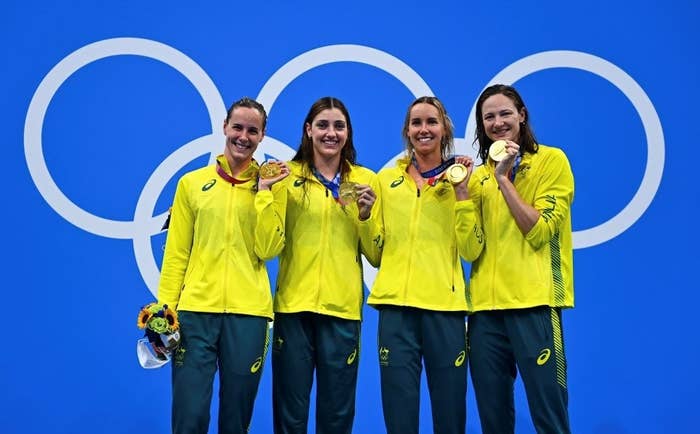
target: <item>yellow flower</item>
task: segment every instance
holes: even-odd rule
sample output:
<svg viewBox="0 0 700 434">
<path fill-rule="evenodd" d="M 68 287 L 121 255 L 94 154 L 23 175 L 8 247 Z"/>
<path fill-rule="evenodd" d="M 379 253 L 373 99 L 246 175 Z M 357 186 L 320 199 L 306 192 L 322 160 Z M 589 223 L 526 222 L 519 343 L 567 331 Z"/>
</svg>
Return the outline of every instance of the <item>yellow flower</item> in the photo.
<svg viewBox="0 0 700 434">
<path fill-rule="evenodd" d="M 140 329 L 144 329 L 147 326 L 148 322 L 152 316 L 152 314 L 148 308 L 148 306 L 143 308 L 140 312 L 138 316 L 137 325 Z"/>
<path fill-rule="evenodd" d="M 179 323 L 177 313 L 176 311 L 171 309 L 167 307 L 164 313 L 164 316 L 168 323 L 170 331 L 177 331 L 179 328 Z"/>
</svg>

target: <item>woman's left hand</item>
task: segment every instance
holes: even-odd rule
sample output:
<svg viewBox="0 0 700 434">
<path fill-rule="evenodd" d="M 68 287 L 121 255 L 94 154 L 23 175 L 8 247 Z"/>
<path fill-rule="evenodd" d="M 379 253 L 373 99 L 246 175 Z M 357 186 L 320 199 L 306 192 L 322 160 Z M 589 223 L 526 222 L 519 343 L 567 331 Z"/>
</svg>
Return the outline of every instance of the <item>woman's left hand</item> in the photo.
<svg viewBox="0 0 700 434">
<path fill-rule="evenodd" d="M 510 140 L 506 140 L 505 150 L 507 155 L 500 161 L 496 164 L 495 171 L 496 178 L 504 176 L 507 178 L 513 166 L 519 152 L 519 145 L 515 142 Z"/>
<path fill-rule="evenodd" d="M 358 195 L 357 203 L 359 212 L 359 220 L 365 220 L 369 218 L 371 213 L 371 210 L 376 200 L 376 194 L 369 185 L 360 184 L 356 186 L 356 191 Z"/>
</svg>

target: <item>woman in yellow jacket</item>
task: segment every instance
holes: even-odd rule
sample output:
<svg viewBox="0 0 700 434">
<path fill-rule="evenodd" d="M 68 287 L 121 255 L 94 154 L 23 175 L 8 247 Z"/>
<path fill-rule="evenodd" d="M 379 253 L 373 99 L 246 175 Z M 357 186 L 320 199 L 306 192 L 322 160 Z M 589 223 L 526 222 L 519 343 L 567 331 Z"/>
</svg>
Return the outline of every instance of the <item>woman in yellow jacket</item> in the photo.
<svg viewBox="0 0 700 434">
<path fill-rule="evenodd" d="M 231 106 L 223 123 L 225 141 L 224 154 L 218 156 L 215 164 L 189 172 L 179 180 L 172 209 L 158 291 L 158 302 L 177 309 L 180 323 L 181 342 L 173 357 L 172 376 L 172 433 L 208 433 L 214 375 L 219 370 L 220 391 L 218 433 L 243 434 L 248 432 L 268 342 L 268 323 L 272 318 L 272 299 L 265 261 L 277 254 L 269 249 L 272 241 L 253 236 L 256 225 L 255 202 L 258 166 L 252 156 L 265 134 L 267 116 L 262 104 L 244 97 Z"/>
<path fill-rule="evenodd" d="M 569 433 L 568 398 L 561 311 L 574 305 L 572 253 L 571 205 L 574 192 L 574 180 L 568 160 L 560 149 L 538 144 L 530 126 L 529 113 L 519 93 L 511 86 L 497 84 L 485 89 L 477 101 L 476 118 L 479 154 L 484 163 L 474 171 L 469 187 L 471 205 L 466 211 L 469 221 L 459 230 L 472 236 L 465 259 L 473 261 L 468 296 L 470 304 L 469 328 L 470 366 L 483 433 L 514 433 L 513 385 L 518 371 L 523 381 L 533 422 L 538 433 Z"/>
<path fill-rule="evenodd" d="M 388 434 L 417 434 L 421 370 L 425 364 L 432 410 L 434 432 L 441 434 L 464 434 L 466 421 L 466 341 L 465 318 L 467 311 L 464 276 L 459 253 L 466 247 L 467 234 L 455 231 L 464 214 L 460 207 L 468 206 L 467 184 L 472 165 L 470 157 L 458 157 L 455 161 L 465 165 L 465 178 L 454 185 L 445 177 L 445 171 L 455 160 L 448 158 L 453 151 L 453 127 L 442 103 L 436 97 L 422 97 L 415 100 L 408 109 L 402 131 L 407 153 L 395 166 L 381 170 L 378 174 L 383 222 L 383 248 L 380 267 L 367 302 L 379 310 L 378 352 L 380 368 L 382 401 L 385 424 Z"/>
<path fill-rule="evenodd" d="M 276 222 L 274 245 L 265 248 L 280 253 L 279 270 L 274 301 L 275 317 L 272 350 L 273 378 L 273 413 L 275 434 L 307 433 L 309 398 L 315 370 L 316 374 L 316 432 L 331 434 L 351 433 L 355 409 L 355 395 L 360 345 L 360 329 L 361 311 L 364 299 L 361 254 L 365 254 L 370 263 L 377 264 L 379 249 L 378 228 L 373 207 L 377 192 L 376 176 L 372 171 L 355 164 L 356 156 L 349 113 L 341 101 L 332 97 L 323 97 L 313 104 L 304 120 L 300 147 L 290 164 L 278 163 L 291 174 L 279 184 L 261 179 L 256 203 L 261 231 L 269 231 L 269 222 Z"/>
</svg>

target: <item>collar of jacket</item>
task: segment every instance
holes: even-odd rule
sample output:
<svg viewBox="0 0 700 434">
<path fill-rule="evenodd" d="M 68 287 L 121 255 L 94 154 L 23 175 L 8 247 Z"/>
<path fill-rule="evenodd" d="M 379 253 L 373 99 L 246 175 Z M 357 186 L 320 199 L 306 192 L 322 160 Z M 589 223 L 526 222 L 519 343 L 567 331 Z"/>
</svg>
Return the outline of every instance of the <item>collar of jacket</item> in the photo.
<svg viewBox="0 0 700 434">
<path fill-rule="evenodd" d="M 259 165 L 255 159 L 252 159 L 250 165 L 236 177 L 237 179 L 244 180 L 247 182 L 253 180 L 257 183 L 257 178 L 259 167 Z M 228 161 L 223 154 L 219 154 L 216 159 L 216 160 L 220 166 L 224 170 L 227 175 L 232 176 L 232 172 L 228 163 Z"/>
</svg>

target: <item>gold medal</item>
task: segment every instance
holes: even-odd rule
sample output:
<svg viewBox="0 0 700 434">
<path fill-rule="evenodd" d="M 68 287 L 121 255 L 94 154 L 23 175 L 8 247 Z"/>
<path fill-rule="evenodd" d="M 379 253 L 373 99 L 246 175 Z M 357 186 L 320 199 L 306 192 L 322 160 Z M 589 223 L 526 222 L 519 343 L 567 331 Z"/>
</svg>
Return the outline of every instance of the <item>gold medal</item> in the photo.
<svg viewBox="0 0 700 434">
<path fill-rule="evenodd" d="M 449 181 L 453 184 L 458 184 L 464 181 L 467 176 L 468 172 L 467 168 L 463 164 L 455 163 L 449 167 L 446 171 L 446 176 Z"/>
<path fill-rule="evenodd" d="M 358 194 L 356 190 L 357 185 L 355 182 L 351 182 L 347 181 L 349 182 L 344 182 L 340 184 L 338 193 L 339 199 L 344 205 L 354 202 L 358 199 Z"/>
<path fill-rule="evenodd" d="M 492 143 L 489 149 L 489 156 L 493 161 L 498 162 L 504 159 L 508 155 L 505 148 L 506 144 L 506 140 L 497 140 Z"/>
<path fill-rule="evenodd" d="M 274 178 L 280 175 L 281 171 L 281 166 L 274 162 L 264 162 L 259 169 L 259 174 L 261 178 L 267 179 Z"/>
</svg>

